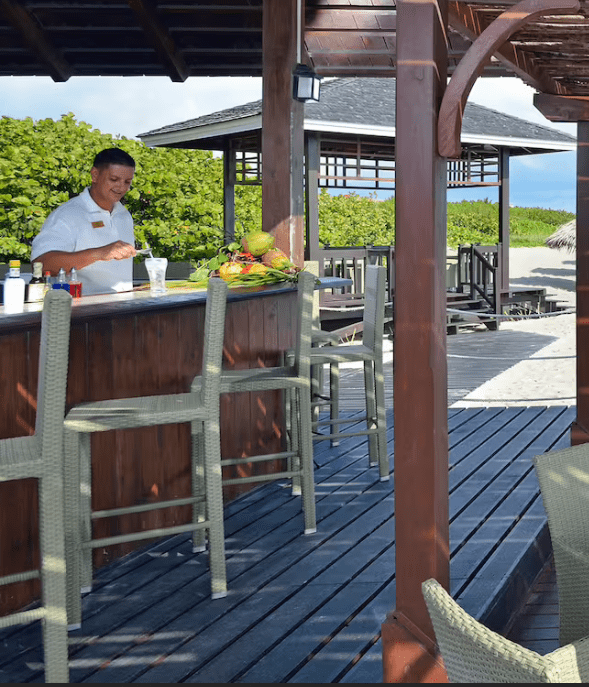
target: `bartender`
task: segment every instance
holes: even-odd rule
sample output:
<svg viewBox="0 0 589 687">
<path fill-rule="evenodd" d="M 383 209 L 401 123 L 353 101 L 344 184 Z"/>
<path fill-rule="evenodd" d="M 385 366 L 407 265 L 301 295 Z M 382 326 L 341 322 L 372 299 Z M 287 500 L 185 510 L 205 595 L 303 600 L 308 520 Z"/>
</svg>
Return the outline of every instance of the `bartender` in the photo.
<svg viewBox="0 0 589 687">
<path fill-rule="evenodd" d="M 135 170 L 135 161 L 129 154 L 118 148 L 110 148 L 99 152 L 94 159 L 91 171 L 91 186 L 56 209 L 49 215 L 32 243 L 31 262 L 38 261 L 43 263 L 43 272 L 50 271 L 54 277 L 62 267 L 68 274 L 74 267 L 83 285 L 82 295 L 113 293 L 133 290 L 133 259 L 135 255 L 133 221 L 131 214 L 120 202 L 131 186 Z"/>
</svg>

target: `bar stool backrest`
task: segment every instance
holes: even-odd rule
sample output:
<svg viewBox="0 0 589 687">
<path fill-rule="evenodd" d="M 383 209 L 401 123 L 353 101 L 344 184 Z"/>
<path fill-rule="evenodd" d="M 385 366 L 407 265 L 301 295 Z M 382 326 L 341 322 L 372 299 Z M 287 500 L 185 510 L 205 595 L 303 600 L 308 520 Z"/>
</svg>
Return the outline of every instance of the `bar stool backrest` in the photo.
<svg viewBox="0 0 589 687">
<path fill-rule="evenodd" d="M 382 349 L 384 330 L 384 324 L 386 273 L 386 267 L 377 265 L 366 265 L 365 290 L 362 343 L 379 355 L 381 355 Z"/>
<path fill-rule="evenodd" d="M 220 404 L 219 392 L 223 353 L 223 343 L 225 327 L 226 302 L 228 287 L 227 283 L 221 279 L 216 277 L 210 279 L 208 283 L 205 319 L 202 373 L 201 398 L 203 405 L 209 408 L 219 410 Z"/>
<path fill-rule="evenodd" d="M 294 350 L 295 354 L 295 358 L 294 362 L 296 370 L 298 376 L 305 379 L 310 378 L 311 371 L 310 360 L 310 356 L 312 341 L 313 294 L 315 286 L 315 276 L 309 272 L 302 270 L 298 276 L 297 308 L 298 318 L 298 330 Z"/>
<path fill-rule="evenodd" d="M 62 446 L 68 369 L 72 297 L 64 290 L 49 290 L 45 296 L 42 317 L 38 375 L 35 436 L 39 442 L 43 460 L 57 457 L 61 459 L 62 451 L 54 448 Z M 54 450 L 46 450 L 52 446 Z M 60 464 L 57 469 L 62 469 Z"/>
</svg>

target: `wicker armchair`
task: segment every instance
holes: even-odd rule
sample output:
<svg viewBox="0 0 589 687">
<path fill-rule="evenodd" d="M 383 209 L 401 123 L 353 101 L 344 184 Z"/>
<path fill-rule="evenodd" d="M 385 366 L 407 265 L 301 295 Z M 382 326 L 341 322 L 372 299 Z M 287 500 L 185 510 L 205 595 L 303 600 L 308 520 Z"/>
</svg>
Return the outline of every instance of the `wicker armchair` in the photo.
<svg viewBox="0 0 589 687">
<path fill-rule="evenodd" d="M 349 345 L 342 344 L 313 347 L 311 351 L 311 367 L 329 365 L 329 398 L 325 399 L 316 394 L 312 400 L 313 409 L 324 404 L 330 407 L 330 419 L 314 421 L 313 426 L 316 431 L 313 437 L 314 441 L 330 440 L 334 446 L 344 437 L 361 436 L 368 436 L 370 464 L 379 466 L 380 481 L 389 480 L 389 465 L 386 432 L 386 414 L 384 388 L 383 349 L 385 304 L 386 268 L 378 265 L 368 265 L 366 271 L 362 343 Z M 362 418 L 344 419 L 339 416 L 339 364 L 348 362 L 363 362 L 366 405 L 366 415 Z M 365 420 L 366 429 L 357 429 L 341 430 L 340 425 L 346 423 L 357 423 Z M 322 433 L 317 430 L 324 425 L 330 425 L 329 433 Z"/>
<path fill-rule="evenodd" d="M 68 532 L 68 600 L 68 618 L 70 627 L 80 626 L 81 620 L 80 590 L 89 590 L 92 582 L 92 561 L 91 552 L 92 548 L 192 531 L 195 550 L 200 550 L 200 530 L 208 531 L 212 598 L 226 596 L 226 580 L 223 509 L 220 463 L 220 419 L 219 374 L 221 370 L 227 293 L 227 284 L 219 279 L 210 279 L 208 288 L 205 319 L 202 386 L 197 393 L 172 394 L 109 400 L 80 404 L 71 409 L 65 420 L 65 437 L 67 474 L 66 483 L 66 505 Z M 142 512 L 190 503 L 194 506 L 192 523 L 97 539 L 92 538 L 90 435 L 95 432 L 190 422 L 199 434 L 193 447 L 192 482 L 193 492 L 192 497 L 96 512 L 93 517 L 105 517 Z"/>
<path fill-rule="evenodd" d="M 559 637 L 561 645 L 589 636 L 589 599 L 585 585 L 589 577 L 589 443 L 580 445 L 536 456 L 534 462 L 548 521 L 555 561 L 559 599 L 560 621 Z"/>
<path fill-rule="evenodd" d="M 65 558 L 65 533 L 63 505 L 63 435 L 62 426 L 65 410 L 72 298 L 64 290 L 53 290 L 46 293 L 42 316 L 35 435 L 0 440 L 0 481 L 28 478 L 38 478 L 39 489 L 41 569 L 0 577 L 0 584 L 4 585 L 40 577 L 42 584 L 42 602 L 41 607 L 16 613 L 0 618 L 0 628 L 42 619 L 46 682 L 69 682 L 67 639 Z"/>
<path fill-rule="evenodd" d="M 450 682 L 479 683 L 556 683 L 587 682 L 589 678 L 589 638 L 558 649 L 544 656 L 520 646 L 483 626 L 460 607 L 436 580 L 430 579 L 422 584 L 423 594 L 435 632 L 436 639 Z"/>
<path fill-rule="evenodd" d="M 315 278 L 310 272 L 302 271 L 299 276 L 297 289 L 298 311 L 298 331 L 295 348 L 283 366 L 223 371 L 220 379 L 221 393 L 256 392 L 281 389 L 285 391 L 288 432 L 288 444 L 284 452 L 241 458 L 225 458 L 220 462 L 223 466 L 248 464 L 254 462 L 284 460 L 288 463 L 285 471 L 223 479 L 223 484 L 235 484 L 252 483 L 287 478 L 292 480 L 293 493 L 302 495 L 305 534 L 315 533 L 316 529 L 316 519 L 311 425 L 310 358 L 313 297 Z M 202 383 L 201 377 L 195 377 L 192 387 L 193 391 L 199 391 Z"/>
</svg>

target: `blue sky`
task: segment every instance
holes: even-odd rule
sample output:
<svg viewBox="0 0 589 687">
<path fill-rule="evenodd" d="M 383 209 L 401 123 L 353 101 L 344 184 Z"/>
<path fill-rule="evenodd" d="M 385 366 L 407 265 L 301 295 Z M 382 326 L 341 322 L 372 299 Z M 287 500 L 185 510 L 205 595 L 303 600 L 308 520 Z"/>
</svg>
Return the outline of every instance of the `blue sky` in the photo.
<svg viewBox="0 0 589 687">
<path fill-rule="evenodd" d="M 2 96 L 0 115 L 16 118 L 59 119 L 62 114 L 73 113 L 78 121 L 83 121 L 105 133 L 132 138 L 154 128 L 197 117 L 261 98 L 261 79 L 244 77 L 190 78 L 184 83 L 174 83 L 163 77 L 90 78 L 74 77 L 65 83 L 54 83 L 51 79 L 42 77 L 0 77 L 0 92 Z M 574 151 L 511 159 L 510 199 L 512 205 L 567 210 L 575 213 L 575 173 L 576 157 Z M 479 79 L 475 85 L 469 99 L 476 103 L 575 135 L 577 126 L 571 124 L 563 125 L 548 122 L 533 105 L 533 90 L 518 79 Z M 497 189 L 452 190 L 448 192 L 448 201 L 483 199 L 497 201 Z"/>
</svg>

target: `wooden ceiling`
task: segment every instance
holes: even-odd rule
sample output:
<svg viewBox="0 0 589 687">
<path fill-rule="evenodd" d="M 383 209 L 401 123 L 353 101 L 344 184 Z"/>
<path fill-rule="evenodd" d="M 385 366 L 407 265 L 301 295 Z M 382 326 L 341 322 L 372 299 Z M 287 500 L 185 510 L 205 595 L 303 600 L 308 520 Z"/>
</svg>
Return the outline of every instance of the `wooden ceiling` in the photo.
<svg viewBox="0 0 589 687">
<path fill-rule="evenodd" d="M 74 76 L 116 76 L 160 75 L 180 82 L 191 76 L 262 76 L 262 0 L 22 0 L 0 0 L 0 75 L 47 75 L 60 82 Z M 305 43 L 310 61 L 322 76 L 395 76 L 396 0 L 306 0 Z M 589 18 L 587 0 L 581 0 L 579 13 L 548 15 L 535 19 L 498 50 L 485 68 L 484 76 L 517 75 L 542 92 L 569 95 L 589 95 Z M 514 4 L 512 0 L 460 0 L 449 3 L 449 69 L 451 73 L 474 39 L 502 12 Z"/>
</svg>

